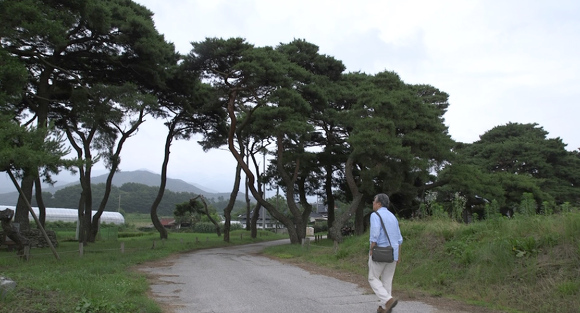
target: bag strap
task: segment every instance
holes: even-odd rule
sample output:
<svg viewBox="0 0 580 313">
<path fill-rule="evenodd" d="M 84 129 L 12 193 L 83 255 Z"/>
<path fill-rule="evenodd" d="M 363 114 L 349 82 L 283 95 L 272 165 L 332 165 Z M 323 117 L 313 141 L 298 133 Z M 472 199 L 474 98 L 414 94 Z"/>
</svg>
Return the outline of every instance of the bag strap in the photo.
<svg viewBox="0 0 580 313">
<path fill-rule="evenodd" d="M 372 213 L 376 213 L 379 216 L 383 230 L 384 230 L 386 235 L 389 242 L 389 246 L 392 246 L 390 240 L 388 233 L 383 222 L 382 218 L 379 213 L 375 211 Z"/>
</svg>

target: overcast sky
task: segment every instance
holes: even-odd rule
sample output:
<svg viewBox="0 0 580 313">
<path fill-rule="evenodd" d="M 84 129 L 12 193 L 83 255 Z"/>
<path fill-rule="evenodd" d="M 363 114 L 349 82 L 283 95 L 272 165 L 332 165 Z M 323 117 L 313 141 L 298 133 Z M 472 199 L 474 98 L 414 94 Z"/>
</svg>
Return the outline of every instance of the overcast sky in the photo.
<svg viewBox="0 0 580 313">
<path fill-rule="evenodd" d="M 477 1 L 463 0 L 452 1 L 412 0 L 342 1 L 296 0 L 292 1 L 252 0 L 136 0 L 152 11 L 157 30 L 184 55 L 191 50 L 191 42 L 203 41 L 207 37 L 240 37 L 257 46 L 274 46 L 299 38 L 320 46 L 320 53 L 332 56 L 344 63 L 348 72 L 359 71 L 371 74 L 386 70 L 397 72 L 405 83 L 431 85 L 450 94 L 450 107 L 444 118 L 453 139 L 462 142 L 475 142 L 480 135 L 494 127 L 510 122 L 537 123 L 549 132 L 549 138 L 560 137 L 573 150 L 580 148 L 580 105 L 580 1 L 488 0 Z M 224 150 L 204 153 L 193 139 L 187 142 L 176 142 L 172 147 L 168 176 L 195 183 L 215 191 L 230 191 L 233 183 L 235 163 L 230 153 Z M 135 137 L 128 140 L 122 154 L 121 170 L 126 171 L 145 169 L 160 174 L 166 132 L 161 123 L 150 118 Z"/>
</svg>

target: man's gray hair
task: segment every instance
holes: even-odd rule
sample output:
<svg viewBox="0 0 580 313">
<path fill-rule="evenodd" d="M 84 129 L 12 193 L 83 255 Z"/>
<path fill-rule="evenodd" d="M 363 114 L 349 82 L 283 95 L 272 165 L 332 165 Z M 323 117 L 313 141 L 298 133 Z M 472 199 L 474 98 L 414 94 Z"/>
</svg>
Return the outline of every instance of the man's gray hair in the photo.
<svg viewBox="0 0 580 313">
<path fill-rule="evenodd" d="M 384 207 L 388 208 L 390 201 L 388 195 L 384 194 L 385 193 L 380 193 L 375 196 L 375 201 L 379 202 L 380 203 L 382 207 Z"/>
</svg>

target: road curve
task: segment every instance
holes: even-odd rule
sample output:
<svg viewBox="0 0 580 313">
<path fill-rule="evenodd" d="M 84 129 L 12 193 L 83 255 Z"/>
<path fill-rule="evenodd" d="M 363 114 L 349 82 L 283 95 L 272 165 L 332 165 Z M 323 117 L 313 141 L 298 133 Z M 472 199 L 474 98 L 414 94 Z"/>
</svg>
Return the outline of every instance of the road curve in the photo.
<svg viewBox="0 0 580 313">
<path fill-rule="evenodd" d="M 150 279 L 152 297 L 164 308 L 164 312 L 181 313 L 207 313 L 211 312 L 228 313 L 248 312 L 305 313 L 315 312 L 320 313 L 337 313 L 376 312 L 379 302 L 375 295 L 371 294 L 354 284 L 329 277 L 311 274 L 303 269 L 261 256 L 255 255 L 267 246 L 289 243 L 288 239 L 247 245 L 201 250 L 175 256 L 163 262 L 157 262 L 139 267 L 140 271 L 147 273 Z M 438 313 L 442 312 L 427 304 L 415 301 L 400 301 L 393 313 Z"/>
</svg>

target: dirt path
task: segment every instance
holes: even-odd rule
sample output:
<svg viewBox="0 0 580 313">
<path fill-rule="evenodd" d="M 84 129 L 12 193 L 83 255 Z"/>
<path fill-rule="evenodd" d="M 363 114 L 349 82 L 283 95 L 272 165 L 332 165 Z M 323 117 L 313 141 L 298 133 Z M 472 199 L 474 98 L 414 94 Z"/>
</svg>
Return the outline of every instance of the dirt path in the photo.
<svg viewBox="0 0 580 313">
<path fill-rule="evenodd" d="M 438 313 L 502 313 L 502 311 L 493 310 L 486 308 L 466 304 L 455 300 L 438 297 L 434 297 L 417 292 L 413 294 L 403 293 L 397 293 L 396 296 L 403 301 L 418 301 L 426 303 L 436 308 Z M 263 255 L 277 261 L 299 267 L 311 273 L 331 277 L 358 285 L 361 288 L 366 290 L 369 294 L 373 293 L 365 276 L 355 275 L 351 273 L 338 271 L 315 265 L 308 263 L 285 259 L 281 259 Z M 396 286 L 394 286 L 395 291 L 396 293 Z"/>
<path fill-rule="evenodd" d="M 146 263 L 136 268 L 139 272 L 146 273 L 151 287 L 150 298 L 155 299 L 165 313 L 208 312 L 266 312 L 275 311 L 279 313 L 316 312 L 350 313 L 355 312 L 374 312 L 378 303 L 364 276 L 347 273 L 293 260 L 273 258 L 260 254 L 265 245 L 272 245 L 277 243 L 270 242 L 240 246 L 202 250 L 190 253 L 175 255 L 160 261 Z M 413 313 L 499 313 L 488 309 L 469 305 L 456 301 L 434 297 L 422 294 L 395 294 L 401 300 L 395 311 Z"/>
</svg>

